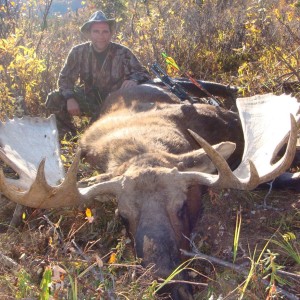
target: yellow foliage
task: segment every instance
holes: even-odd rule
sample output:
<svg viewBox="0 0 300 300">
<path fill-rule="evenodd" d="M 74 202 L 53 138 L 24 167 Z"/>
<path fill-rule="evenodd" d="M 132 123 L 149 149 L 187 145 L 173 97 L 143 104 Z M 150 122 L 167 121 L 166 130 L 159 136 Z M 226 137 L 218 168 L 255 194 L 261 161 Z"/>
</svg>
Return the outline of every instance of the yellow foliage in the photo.
<svg viewBox="0 0 300 300">
<path fill-rule="evenodd" d="M 14 106 L 15 101 L 13 100 L 20 96 L 25 100 L 26 104 L 30 107 L 30 103 L 34 101 L 38 102 L 40 101 L 39 90 L 39 86 L 41 83 L 41 74 L 45 69 L 44 60 L 37 57 L 35 50 L 30 44 L 26 46 L 20 45 L 20 41 L 23 37 L 23 34 L 17 30 L 15 34 L 10 36 L 6 39 L 0 39 L 0 50 L 1 48 L 0 57 L 1 64 L 0 71 L 0 77 L 4 79 L 1 83 L 0 94 L 0 100 L 1 106 L 9 106 L 8 114 L 13 114 L 16 108 Z"/>
</svg>

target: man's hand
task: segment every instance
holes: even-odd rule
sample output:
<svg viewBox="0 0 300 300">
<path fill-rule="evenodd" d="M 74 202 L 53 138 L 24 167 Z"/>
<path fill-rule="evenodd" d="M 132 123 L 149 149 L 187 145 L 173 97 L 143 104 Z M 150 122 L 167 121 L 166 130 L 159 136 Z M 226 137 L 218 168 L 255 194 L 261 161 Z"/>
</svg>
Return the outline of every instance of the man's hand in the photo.
<svg viewBox="0 0 300 300">
<path fill-rule="evenodd" d="M 122 90 L 136 86 L 137 86 L 137 82 L 133 80 L 125 80 L 120 88 L 120 90 Z"/>
<path fill-rule="evenodd" d="M 67 101 L 67 109 L 68 113 L 72 116 L 80 116 L 81 114 L 81 112 L 79 106 L 77 102 L 74 98 L 69 98 Z"/>
</svg>

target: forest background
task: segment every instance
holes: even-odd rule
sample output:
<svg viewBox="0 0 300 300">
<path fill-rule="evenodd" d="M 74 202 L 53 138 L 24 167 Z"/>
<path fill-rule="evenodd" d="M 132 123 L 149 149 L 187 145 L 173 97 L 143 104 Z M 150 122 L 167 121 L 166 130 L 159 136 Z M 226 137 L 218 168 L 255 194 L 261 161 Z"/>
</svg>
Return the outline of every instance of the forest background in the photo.
<svg viewBox="0 0 300 300">
<path fill-rule="evenodd" d="M 56 88 L 57 76 L 71 47 L 85 41 L 79 29 L 95 10 L 103 10 L 107 16 L 117 18 L 117 30 L 113 40 L 129 47 L 146 67 L 156 61 L 165 66 L 161 55 L 163 51 L 173 57 L 182 70 L 189 72 L 198 79 L 233 85 L 239 88 L 239 96 L 245 96 L 271 92 L 279 94 L 287 90 L 299 98 L 300 68 L 300 1 L 290 0 L 117 0 L 99 1 L 95 0 L 81 1 L 82 8 L 74 10 L 70 9 L 64 14 L 51 11 L 53 0 L 34 0 L 20 1 L 0 0 L 0 119 L 24 113 L 34 116 L 46 115 L 44 104 L 48 93 Z M 51 284 L 51 277 L 47 271 L 51 273 L 53 265 L 61 263 L 52 234 L 49 229 L 48 235 L 43 236 L 44 244 L 40 242 L 41 237 L 32 224 L 24 218 L 24 227 L 29 237 L 27 241 L 22 236 L 2 235 L 1 242 L 6 254 L 14 258 L 23 266 L 17 273 L 9 274 L 3 271 L 0 282 L 3 295 L 12 295 L 2 299 L 20 299 L 24 297 L 37 297 L 47 300 L 50 296 L 49 291 L 43 284 Z M 142 280 L 131 280 L 124 275 L 123 266 L 102 267 L 106 279 L 99 285 L 85 276 L 90 261 L 64 261 L 64 269 L 68 269 L 68 284 L 63 288 L 52 291 L 53 299 L 86 299 L 100 299 L 102 294 L 113 298 L 111 292 L 128 299 L 154 299 L 158 283 L 144 275 Z M 123 261 L 127 240 L 117 235 L 113 237 L 106 224 L 104 217 L 101 223 L 102 237 L 108 244 L 102 253 L 117 254 L 117 258 L 112 259 L 112 263 Z M 217 299 L 218 292 L 243 297 L 245 291 L 240 284 L 240 280 L 234 279 L 234 285 L 230 273 L 231 283 L 229 289 L 221 284 L 227 276 L 220 278 L 218 287 L 195 288 L 199 295 L 199 299 Z M 289 233 L 289 244 L 292 240 L 299 266 L 299 243 L 293 231 L 299 232 L 299 207 L 272 226 L 285 224 L 284 234 Z M 71 221 L 67 218 L 64 231 L 69 230 L 66 239 L 70 236 L 79 235 L 85 221 L 85 213 L 73 212 L 69 213 L 76 221 Z M 23 254 L 29 258 L 31 250 L 41 260 L 29 270 L 21 259 Z M 262 299 L 272 295 L 270 286 L 267 292 L 262 288 L 253 292 L 252 286 L 252 299 Z M 72 141 L 62 140 L 62 146 L 66 148 L 62 153 L 74 151 Z M 52 262 L 41 258 L 45 247 L 51 248 Z M 112 208 L 106 206 L 101 208 L 113 218 Z M 282 264 L 294 266 L 287 257 L 287 252 Z M 19 246 L 9 247 L 13 238 Z M 121 288 L 117 289 L 112 283 L 115 279 Z M 246 199 L 257 197 L 262 200 L 258 194 L 252 194 Z M 89 228 L 89 234 L 85 234 L 86 241 L 94 229 Z M 271 268 L 276 266 L 266 263 L 264 268 Z M 66 1 L 62 4 L 71 7 L 71 1 Z M 275 258 L 275 254 L 271 251 L 268 257 Z M 109 246 L 115 247 L 113 252 L 109 252 Z M 52 212 L 54 220 L 59 213 Z M 272 279 L 275 286 L 280 280 Z M 211 193 L 210 198 L 216 200 L 216 196 Z M 239 210 L 235 202 L 235 211 Z M 36 249 L 36 242 L 41 246 Z M 69 159 L 64 157 L 67 165 Z M 101 258 L 98 266 L 103 263 Z M 55 226 L 60 227 L 59 221 Z M 130 266 L 124 268 L 129 271 Z M 206 281 L 201 277 L 200 281 Z"/>
</svg>

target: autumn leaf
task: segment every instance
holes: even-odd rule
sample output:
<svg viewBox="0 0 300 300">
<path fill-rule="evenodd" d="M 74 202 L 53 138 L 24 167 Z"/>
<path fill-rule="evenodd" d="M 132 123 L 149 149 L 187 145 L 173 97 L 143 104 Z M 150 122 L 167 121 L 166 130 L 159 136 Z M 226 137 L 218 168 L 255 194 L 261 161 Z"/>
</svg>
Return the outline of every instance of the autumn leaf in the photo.
<svg viewBox="0 0 300 300">
<path fill-rule="evenodd" d="M 117 260 L 116 253 L 112 253 L 108 262 L 110 264 L 114 264 L 116 261 Z"/>
<path fill-rule="evenodd" d="M 94 221 L 94 217 L 92 215 L 91 209 L 87 208 L 86 211 L 86 218 L 84 219 L 87 219 L 89 223 L 92 223 Z"/>
</svg>

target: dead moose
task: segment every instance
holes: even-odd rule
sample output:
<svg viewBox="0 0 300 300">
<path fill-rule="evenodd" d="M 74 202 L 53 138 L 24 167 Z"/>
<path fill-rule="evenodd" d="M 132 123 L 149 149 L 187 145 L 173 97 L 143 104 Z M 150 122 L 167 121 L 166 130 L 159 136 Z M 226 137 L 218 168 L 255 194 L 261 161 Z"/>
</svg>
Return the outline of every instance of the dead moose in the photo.
<svg viewBox="0 0 300 300">
<path fill-rule="evenodd" d="M 137 256 L 141 258 L 144 266 L 155 264 L 155 274 L 159 277 L 166 277 L 181 263 L 180 249 L 185 249 L 189 246 L 186 238 L 191 232 L 201 209 L 201 197 L 207 187 L 230 188 L 245 190 L 254 188 L 264 182 L 270 181 L 288 169 L 295 153 L 299 104 L 296 99 L 286 95 L 276 96 L 269 94 L 237 99 L 239 114 L 217 107 L 204 104 L 174 103 L 173 96 L 159 88 L 149 85 L 142 85 L 122 92 L 113 94 L 104 103 L 105 113 L 81 137 L 79 149 L 72 165 L 65 176 L 59 153 L 58 139 L 54 116 L 47 119 L 25 117 L 21 119 L 16 118 L 0 124 L 0 158 L 20 175 L 18 180 L 6 178 L 2 171 L 0 175 L 0 190 L 8 199 L 23 205 L 36 208 L 50 208 L 80 205 L 101 194 L 114 194 L 118 201 L 118 211 L 134 241 Z M 86 187 L 78 187 L 76 180 L 78 164 L 82 156 L 102 174 L 93 179 L 93 185 Z M 189 289 L 186 285 L 170 286 L 171 299 L 192 299 Z M 277 157 L 279 150 L 286 144 L 286 149 L 282 157 Z"/>
</svg>

